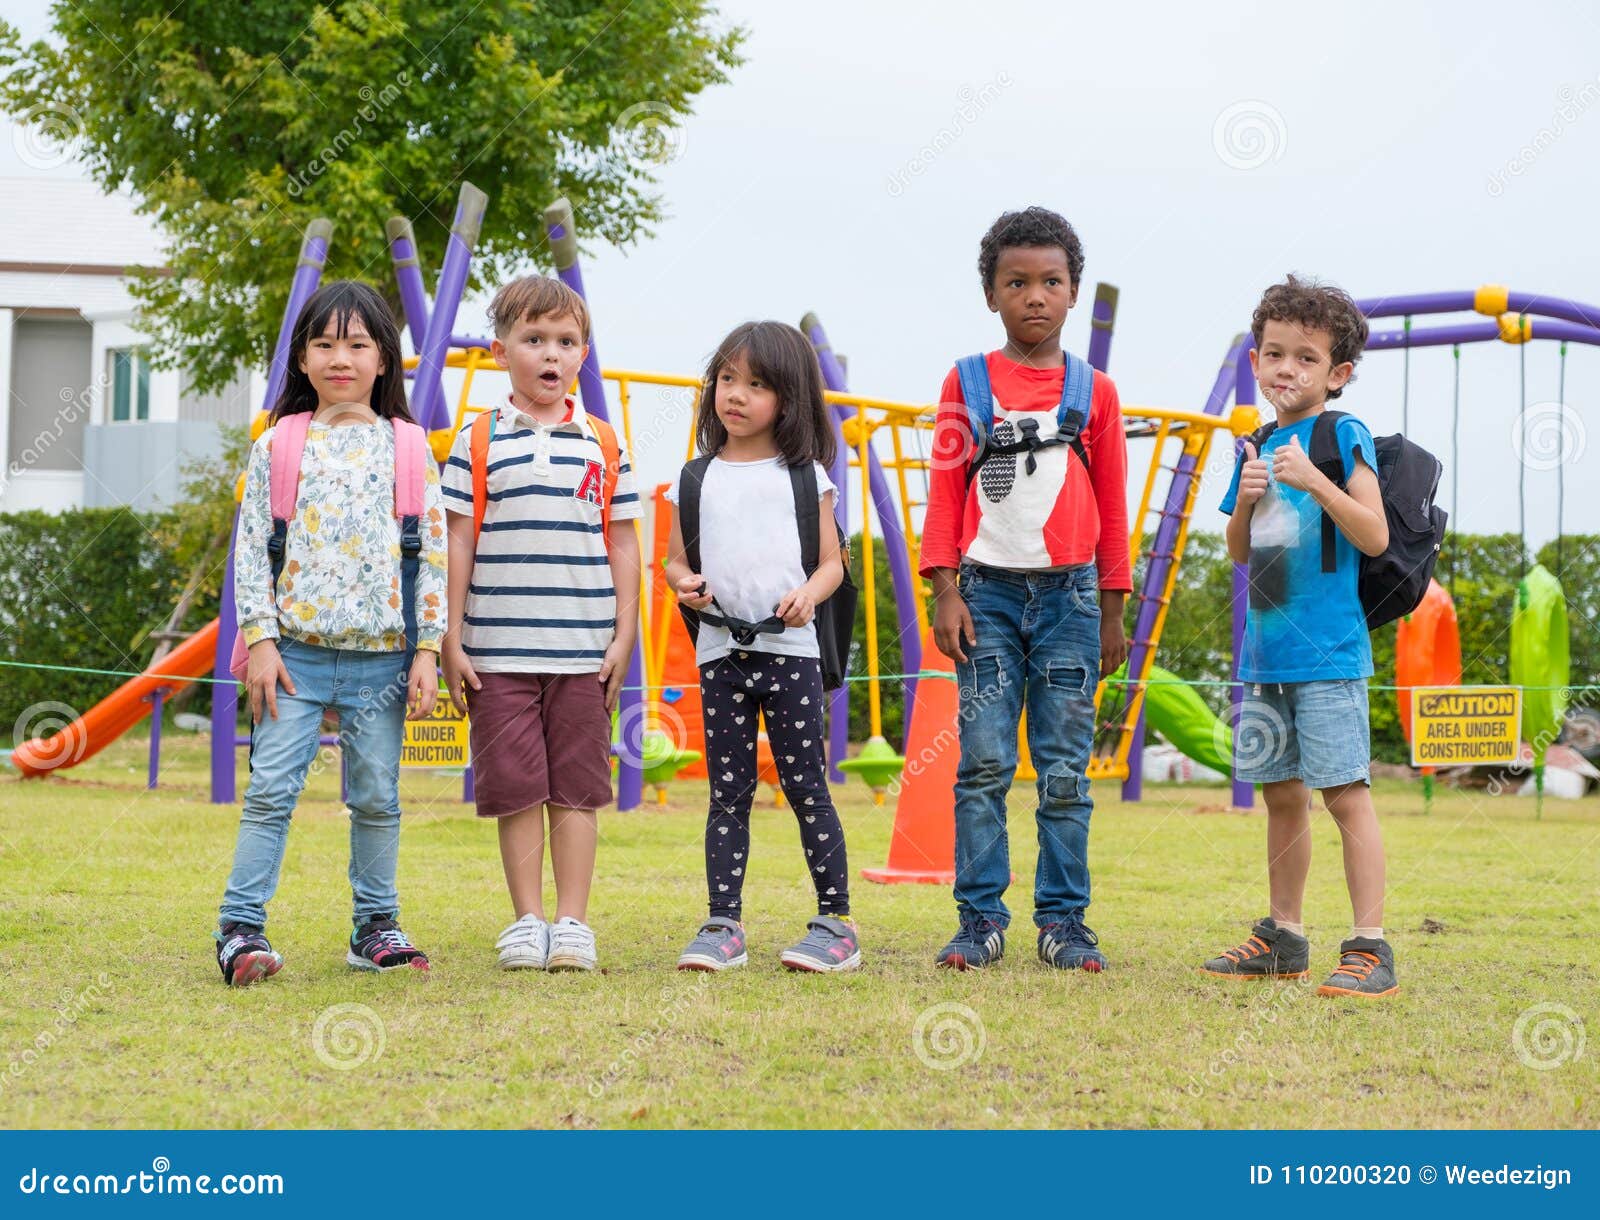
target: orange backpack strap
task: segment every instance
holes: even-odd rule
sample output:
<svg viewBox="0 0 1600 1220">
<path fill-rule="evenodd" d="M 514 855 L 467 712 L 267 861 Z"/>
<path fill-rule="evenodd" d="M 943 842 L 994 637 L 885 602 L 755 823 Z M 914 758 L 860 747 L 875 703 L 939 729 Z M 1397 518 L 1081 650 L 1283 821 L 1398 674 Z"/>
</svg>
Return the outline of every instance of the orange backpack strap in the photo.
<svg viewBox="0 0 1600 1220">
<path fill-rule="evenodd" d="M 609 526 L 612 502 L 620 472 L 620 447 L 614 430 L 608 422 L 591 414 L 586 414 L 586 418 L 593 431 L 602 451 L 604 466 L 604 484 L 602 502 L 602 526 L 605 536 L 609 538 Z"/>
<path fill-rule="evenodd" d="M 482 412 L 474 419 L 469 436 L 472 489 L 474 539 L 480 534 L 485 514 L 487 501 L 487 480 L 489 447 L 492 439 L 494 408 Z"/>
</svg>

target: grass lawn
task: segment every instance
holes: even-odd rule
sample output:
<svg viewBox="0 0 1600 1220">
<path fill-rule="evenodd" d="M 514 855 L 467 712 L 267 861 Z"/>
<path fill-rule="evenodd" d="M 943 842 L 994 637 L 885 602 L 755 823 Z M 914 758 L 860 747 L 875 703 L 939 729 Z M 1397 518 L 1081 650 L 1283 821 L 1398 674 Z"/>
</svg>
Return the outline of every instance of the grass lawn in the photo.
<svg viewBox="0 0 1600 1220">
<path fill-rule="evenodd" d="M 1051 972 L 1033 954 L 1029 897 L 1035 845 L 1027 787 L 1013 794 L 1016 934 L 1000 967 L 967 976 L 934 971 L 930 959 L 955 925 L 943 887 L 852 884 L 867 964 L 858 974 L 791 976 L 776 961 L 813 907 L 791 812 L 765 807 L 757 814 L 746 898 L 752 964 L 722 977 L 675 973 L 671 966 L 702 912 L 703 785 L 678 784 L 666 809 L 604 816 L 592 915 L 604 969 L 593 976 L 498 972 L 492 942 L 510 918 L 493 832 L 459 802 L 459 779 L 429 772 L 407 775 L 400 875 L 405 927 L 433 959 L 431 975 L 368 977 L 346 969 L 348 828 L 337 801 L 336 768 L 315 778 L 296 816 L 269 929 L 287 967 L 267 984 L 236 992 L 221 986 L 209 936 L 233 847 L 237 809 L 207 804 L 205 742 L 171 736 L 161 790 L 144 792 L 145 741 L 124 739 L 87 764 L 42 782 L 0 778 L 0 1123 L 7 1127 L 1565 1127 L 1600 1126 L 1600 801 L 1548 802 L 1537 821 L 1532 800 L 1444 792 L 1425 815 L 1419 791 L 1393 781 L 1378 785 L 1389 858 L 1388 934 L 1396 949 L 1403 993 L 1379 1004 L 1322 999 L 1299 985 L 1233 984 L 1196 973 L 1197 961 L 1242 939 L 1265 907 L 1264 818 L 1227 812 L 1221 788 L 1148 788 L 1144 804 L 1124 805 L 1102 784 L 1092 837 L 1095 902 L 1090 914 L 1112 966 L 1100 976 Z M 1319 814 L 1308 909 L 1317 975 L 1331 969 L 1349 920 L 1335 827 Z M 892 816 L 857 786 L 839 789 L 853 872 L 884 861 Z"/>
</svg>

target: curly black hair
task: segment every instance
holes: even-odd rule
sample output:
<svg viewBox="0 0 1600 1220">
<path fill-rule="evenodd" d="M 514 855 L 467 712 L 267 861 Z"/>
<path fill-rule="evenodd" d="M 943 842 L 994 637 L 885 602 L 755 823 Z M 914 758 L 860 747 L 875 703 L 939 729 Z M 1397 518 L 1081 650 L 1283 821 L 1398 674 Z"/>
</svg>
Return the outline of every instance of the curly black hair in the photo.
<svg viewBox="0 0 1600 1220">
<path fill-rule="evenodd" d="M 1267 288 L 1251 318 L 1251 335 L 1259 348 L 1266 323 L 1270 321 L 1286 322 L 1306 330 L 1323 330 L 1330 336 L 1331 366 L 1359 362 L 1370 332 L 1367 321 L 1353 299 L 1341 288 L 1309 278 L 1298 277 L 1291 272 L 1284 281 Z M 1342 388 L 1329 390 L 1327 397 L 1334 400 L 1342 393 Z"/>
<path fill-rule="evenodd" d="M 1069 222 L 1059 214 L 1039 206 L 1031 206 L 1020 211 L 1003 213 L 993 224 L 980 242 L 978 267 L 985 290 L 992 288 L 996 267 L 1003 249 L 1021 247 L 1057 247 L 1065 252 L 1073 288 L 1078 288 L 1084 264 L 1083 248 L 1080 239 Z"/>
</svg>

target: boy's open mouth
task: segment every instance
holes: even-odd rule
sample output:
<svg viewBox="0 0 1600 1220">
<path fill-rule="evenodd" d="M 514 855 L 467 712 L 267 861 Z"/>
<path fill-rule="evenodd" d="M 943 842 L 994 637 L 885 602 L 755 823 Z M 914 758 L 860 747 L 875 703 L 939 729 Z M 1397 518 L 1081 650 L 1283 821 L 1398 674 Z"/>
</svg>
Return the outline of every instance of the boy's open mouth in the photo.
<svg viewBox="0 0 1600 1220">
<path fill-rule="evenodd" d="M 539 374 L 540 381 L 551 387 L 559 386 L 560 382 L 559 374 L 553 370 L 546 370 Z"/>
</svg>

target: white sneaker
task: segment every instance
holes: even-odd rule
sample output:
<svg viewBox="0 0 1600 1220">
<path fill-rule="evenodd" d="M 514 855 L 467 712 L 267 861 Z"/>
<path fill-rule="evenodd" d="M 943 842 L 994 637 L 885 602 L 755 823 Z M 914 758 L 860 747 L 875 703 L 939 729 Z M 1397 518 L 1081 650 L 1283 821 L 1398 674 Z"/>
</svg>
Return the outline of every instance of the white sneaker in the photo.
<svg viewBox="0 0 1600 1220">
<path fill-rule="evenodd" d="M 503 969 L 545 969 L 550 947 L 550 925 L 537 915 L 530 914 L 522 917 L 503 931 L 496 943 L 499 953 L 499 966 Z"/>
<path fill-rule="evenodd" d="M 596 936 L 588 925 L 568 916 L 560 919 L 550 927 L 548 954 L 545 967 L 550 971 L 573 970 L 589 971 L 597 968 Z"/>
</svg>

